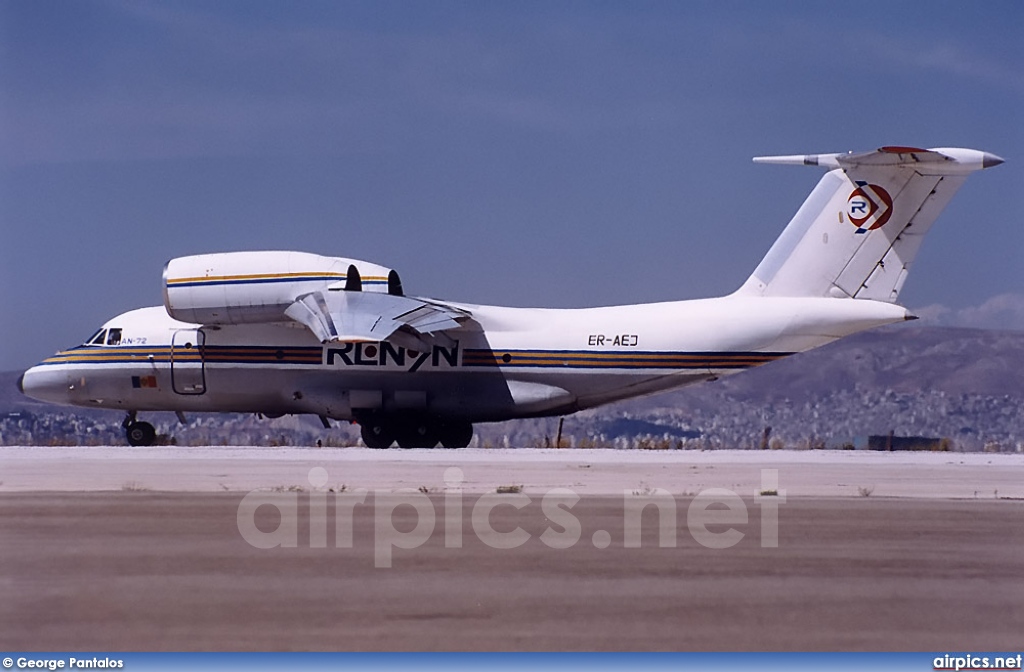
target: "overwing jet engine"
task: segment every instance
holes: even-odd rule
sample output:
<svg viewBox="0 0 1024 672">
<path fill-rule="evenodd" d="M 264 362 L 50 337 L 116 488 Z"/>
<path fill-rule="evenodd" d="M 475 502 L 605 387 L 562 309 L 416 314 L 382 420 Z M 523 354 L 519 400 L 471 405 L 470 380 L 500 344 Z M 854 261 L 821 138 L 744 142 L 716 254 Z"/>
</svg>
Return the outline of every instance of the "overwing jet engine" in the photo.
<svg viewBox="0 0 1024 672">
<path fill-rule="evenodd" d="M 365 261 L 300 252 L 253 251 L 197 255 L 173 259 L 166 264 L 163 275 L 165 308 L 171 317 L 184 322 L 208 325 L 232 325 L 287 322 L 293 320 L 307 326 L 322 343 L 390 340 L 415 347 L 430 347 L 424 337 L 457 327 L 470 313 L 436 302 L 405 297 L 399 275 L 392 269 Z"/>
<path fill-rule="evenodd" d="M 181 321 L 205 324 L 247 324 L 288 320 L 285 312 L 300 296 L 317 291 L 344 290 L 402 294 L 401 282 L 395 270 L 364 261 L 299 252 L 250 251 L 196 255 L 172 259 L 164 267 L 164 304 L 170 316 Z"/>
</svg>

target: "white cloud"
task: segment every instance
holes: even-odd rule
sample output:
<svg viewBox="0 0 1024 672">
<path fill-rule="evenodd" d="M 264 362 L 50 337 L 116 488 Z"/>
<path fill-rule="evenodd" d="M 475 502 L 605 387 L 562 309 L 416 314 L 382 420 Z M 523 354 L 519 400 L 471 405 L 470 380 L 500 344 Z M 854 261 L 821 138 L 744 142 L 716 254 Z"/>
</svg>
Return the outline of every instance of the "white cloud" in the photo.
<svg viewBox="0 0 1024 672">
<path fill-rule="evenodd" d="M 1005 293 L 991 297 L 980 305 L 955 309 L 939 304 L 934 304 L 913 310 L 925 323 L 941 326 L 995 329 L 1024 330 L 1024 294 Z"/>
</svg>

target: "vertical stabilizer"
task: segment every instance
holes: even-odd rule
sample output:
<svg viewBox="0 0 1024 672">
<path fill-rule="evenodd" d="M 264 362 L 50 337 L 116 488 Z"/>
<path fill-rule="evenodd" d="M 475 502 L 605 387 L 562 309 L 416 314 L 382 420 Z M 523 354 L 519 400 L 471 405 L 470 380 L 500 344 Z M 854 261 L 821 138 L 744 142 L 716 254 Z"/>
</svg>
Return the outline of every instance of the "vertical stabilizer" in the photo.
<svg viewBox="0 0 1024 672">
<path fill-rule="evenodd" d="M 925 234 L 971 172 L 1003 163 L 1001 158 L 980 151 L 956 148 L 920 149 L 905 147 L 884 147 L 876 151 L 858 154 L 805 155 L 755 158 L 755 162 L 815 165 L 831 169 L 825 174 L 737 295 L 801 297 L 848 297 L 896 302 Z"/>
</svg>

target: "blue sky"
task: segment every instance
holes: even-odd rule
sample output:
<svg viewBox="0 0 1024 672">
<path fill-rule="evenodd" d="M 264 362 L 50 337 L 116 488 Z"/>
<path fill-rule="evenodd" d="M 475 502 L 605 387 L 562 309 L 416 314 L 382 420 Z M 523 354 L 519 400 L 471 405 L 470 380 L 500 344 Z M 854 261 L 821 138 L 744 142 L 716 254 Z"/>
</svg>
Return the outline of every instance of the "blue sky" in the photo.
<svg viewBox="0 0 1024 672">
<path fill-rule="evenodd" d="M 366 259 L 398 269 L 409 293 L 482 303 L 565 307 L 689 298 L 729 293 L 747 277 L 821 175 L 813 168 L 752 165 L 752 155 L 864 150 L 887 144 L 972 147 L 999 154 L 1008 163 L 970 179 L 931 232 L 903 294 L 903 302 L 941 323 L 1024 329 L 1024 226 L 1024 4 L 1017 2 L 707 3 L 119 2 L 25 2 L 0 1 L 0 220 L 2 224 L 0 369 L 22 368 L 87 336 L 99 323 L 126 309 L 159 304 L 161 267 L 171 256 L 241 249 L 294 249 Z"/>
</svg>

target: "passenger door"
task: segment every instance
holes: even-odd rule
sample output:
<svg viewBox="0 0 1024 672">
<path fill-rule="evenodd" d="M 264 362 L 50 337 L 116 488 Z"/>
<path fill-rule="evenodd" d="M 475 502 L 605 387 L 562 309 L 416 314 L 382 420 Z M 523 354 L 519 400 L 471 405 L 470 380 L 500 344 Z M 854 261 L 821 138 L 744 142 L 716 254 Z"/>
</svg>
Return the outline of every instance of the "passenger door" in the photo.
<svg viewBox="0 0 1024 672">
<path fill-rule="evenodd" d="M 200 395 L 205 393 L 205 377 L 203 352 L 205 344 L 205 333 L 200 329 L 182 329 L 175 332 L 172 337 L 171 352 L 171 370 L 172 388 L 176 393 L 184 395 Z"/>
</svg>

